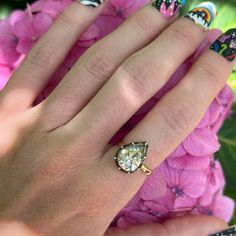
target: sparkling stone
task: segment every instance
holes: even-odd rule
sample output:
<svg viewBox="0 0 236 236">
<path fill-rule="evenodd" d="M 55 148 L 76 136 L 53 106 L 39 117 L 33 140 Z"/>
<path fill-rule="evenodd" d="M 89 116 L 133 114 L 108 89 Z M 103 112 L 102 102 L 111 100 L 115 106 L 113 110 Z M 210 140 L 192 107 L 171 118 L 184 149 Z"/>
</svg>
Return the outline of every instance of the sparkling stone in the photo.
<svg viewBox="0 0 236 236">
<path fill-rule="evenodd" d="M 116 156 L 116 162 L 119 168 L 120 167 L 123 171 L 127 172 L 131 172 L 131 173 L 135 171 L 141 167 L 145 159 L 145 158 L 147 151 L 148 146 L 146 142 L 136 142 L 134 143 L 133 143 L 125 145 L 117 151 Z"/>
</svg>

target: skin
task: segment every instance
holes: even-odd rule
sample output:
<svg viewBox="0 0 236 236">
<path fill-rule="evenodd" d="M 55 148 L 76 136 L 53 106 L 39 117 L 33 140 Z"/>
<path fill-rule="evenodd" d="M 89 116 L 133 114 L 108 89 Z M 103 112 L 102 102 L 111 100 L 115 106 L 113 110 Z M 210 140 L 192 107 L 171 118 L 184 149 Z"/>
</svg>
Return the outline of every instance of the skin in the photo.
<svg viewBox="0 0 236 236">
<path fill-rule="evenodd" d="M 102 7 L 94 9 L 75 3 L 65 10 L 54 25 L 32 50 L 22 65 L 14 74 L 0 96 L 0 129 L 4 136 L 0 141 L 0 235 L 15 235 L 29 236 L 40 235 L 82 235 L 128 236 L 133 235 L 206 235 L 226 228 L 227 224 L 221 220 L 211 217 L 186 217 L 170 220 L 161 225 L 154 224 L 135 226 L 128 229 L 108 229 L 110 222 L 140 188 L 146 177 L 142 172 L 137 172 L 133 175 L 128 175 L 116 170 L 113 158 L 118 146 L 111 147 L 107 143 L 125 122 L 150 98 L 166 83 L 172 74 L 186 58 L 192 54 L 207 35 L 207 31 L 186 19 L 167 20 L 161 16 L 157 10 L 148 5 L 135 14 L 113 33 L 93 46 L 85 53 L 50 96 L 39 105 L 32 107 L 32 103 L 47 83 L 79 36 L 101 13 Z M 146 163 L 151 169 L 156 167 L 176 148 L 198 123 L 214 98 L 224 85 L 234 65 L 210 50 L 206 50 L 199 58 L 182 81 L 163 98 L 149 113 L 122 141 L 126 143 L 144 139 L 149 143 L 148 156 Z"/>
</svg>

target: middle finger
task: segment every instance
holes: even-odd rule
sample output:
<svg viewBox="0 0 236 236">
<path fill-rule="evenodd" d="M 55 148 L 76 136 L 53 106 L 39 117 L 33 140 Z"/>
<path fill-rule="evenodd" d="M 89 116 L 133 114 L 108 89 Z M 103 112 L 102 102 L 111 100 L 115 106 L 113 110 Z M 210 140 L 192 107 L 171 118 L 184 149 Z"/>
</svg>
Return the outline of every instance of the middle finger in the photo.
<svg viewBox="0 0 236 236">
<path fill-rule="evenodd" d="M 75 65 L 49 97 L 46 101 L 45 106 L 45 112 L 47 115 L 45 122 L 46 129 L 54 129 L 67 122 L 84 107 L 126 58 L 153 40 L 166 26 L 172 22 L 157 12 L 157 10 L 149 4 L 131 17 L 120 27 L 110 35 L 94 45 L 81 57 Z M 70 104 L 70 106 L 65 106 L 65 104 Z M 63 107 L 63 112 L 61 112 L 61 107 Z M 124 38 L 127 34 L 128 38 Z"/>
<path fill-rule="evenodd" d="M 182 63 L 188 57 L 193 53 L 206 36 L 206 32 L 203 27 L 198 26 L 187 19 L 179 19 L 168 28 L 155 40 L 150 44 L 126 60 L 105 85 L 80 113 L 70 122 L 64 128 L 87 134 L 86 137 L 96 137 L 95 146 L 95 150 L 104 148 L 108 142 L 112 137 L 127 120 L 150 98 L 166 83 L 171 76 Z"/>
</svg>

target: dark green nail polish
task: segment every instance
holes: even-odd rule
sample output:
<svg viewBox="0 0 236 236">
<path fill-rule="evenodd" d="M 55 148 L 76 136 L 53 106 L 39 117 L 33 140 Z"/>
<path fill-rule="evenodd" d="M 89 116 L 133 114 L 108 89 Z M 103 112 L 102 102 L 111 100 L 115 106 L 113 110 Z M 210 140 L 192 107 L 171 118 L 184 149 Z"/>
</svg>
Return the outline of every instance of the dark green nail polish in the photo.
<svg viewBox="0 0 236 236">
<path fill-rule="evenodd" d="M 236 55 L 236 29 L 230 29 L 220 36 L 210 47 L 210 49 L 221 55 L 229 61 L 233 61 L 235 59 Z"/>
</svg>

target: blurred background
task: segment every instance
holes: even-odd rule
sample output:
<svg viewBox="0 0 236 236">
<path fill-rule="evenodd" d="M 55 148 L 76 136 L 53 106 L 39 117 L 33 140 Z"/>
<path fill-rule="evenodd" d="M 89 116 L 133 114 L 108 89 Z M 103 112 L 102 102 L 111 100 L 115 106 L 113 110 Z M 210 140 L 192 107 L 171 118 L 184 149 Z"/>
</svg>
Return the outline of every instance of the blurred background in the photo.
<svg viewBox="0 0 236 236">
<path fill-rule="evenodd" d="M 216 154 L 216 158 L 220 160 L 222 164 L 227 182 L 226 195 L 231 196 L 236 202 L 236 98 L 235 103 L 232 110 L 232 116 L 226 121 L 219 134 L 219 139 L 222 145 L 221 150 Z M 211 0 L 216 4 L 218 11 L 217 17 L 213 23 L 212 28 L 218 28 L 224 31 L 230 28 L 236 28 L 236 0 Z M 17 9 L 25 9 L 28 3 L 32 3 L 34 0 L 0 0 L 0 19 L 3 19 L 9 15 L 12 10 Z M 198 0 L 187 0 L 185 7 L 182 11 L 182 15 L 183 14 L 194 7 L 202 1 Z M 229 85 L 231 86 L 235 93 L 235 99 L 236 97 L 236 65 L 228 81 Z M 236 210 L 235 215 L 232 224 L 236 224 Z"/>
</svg>

